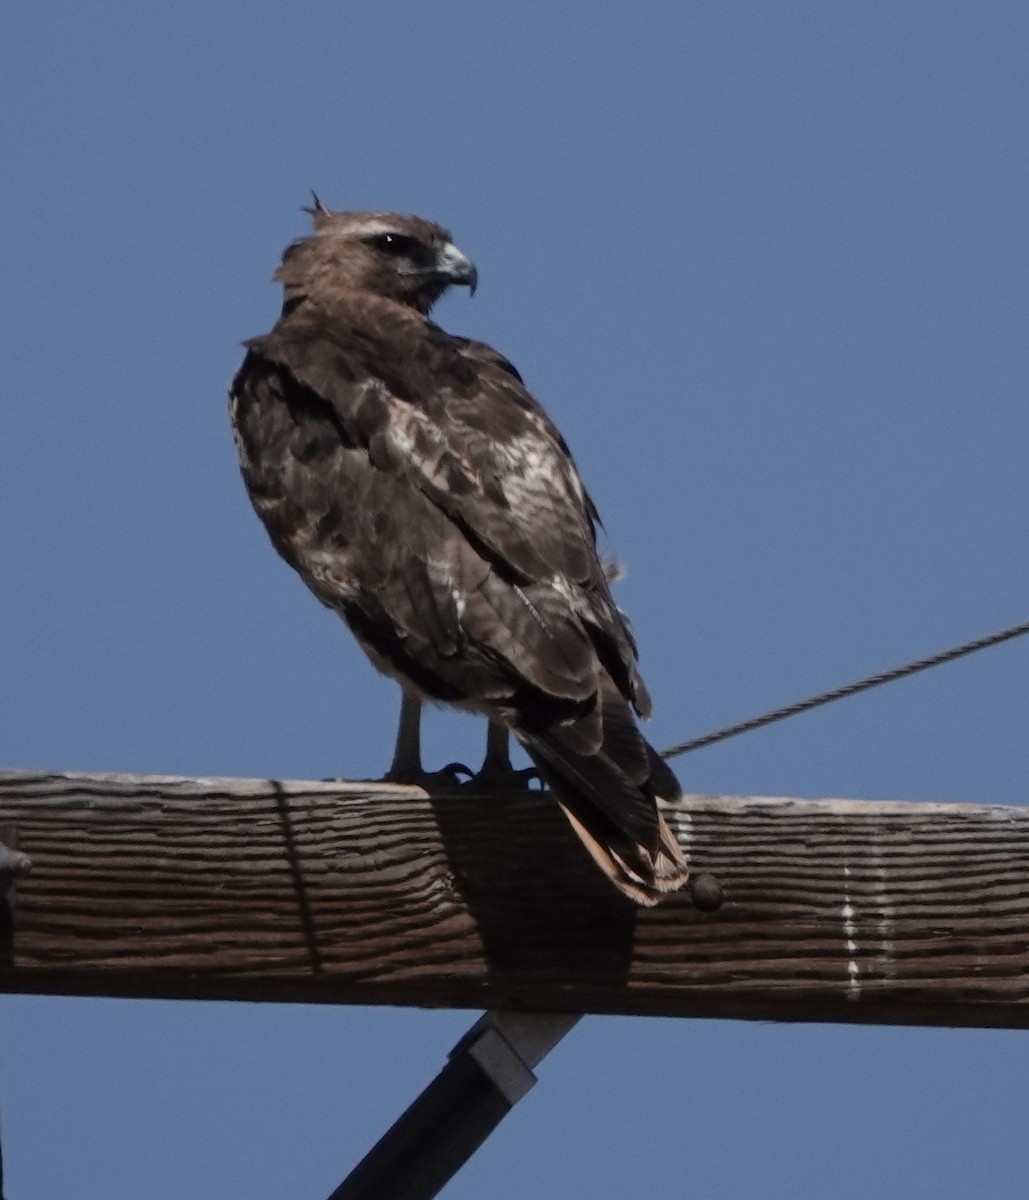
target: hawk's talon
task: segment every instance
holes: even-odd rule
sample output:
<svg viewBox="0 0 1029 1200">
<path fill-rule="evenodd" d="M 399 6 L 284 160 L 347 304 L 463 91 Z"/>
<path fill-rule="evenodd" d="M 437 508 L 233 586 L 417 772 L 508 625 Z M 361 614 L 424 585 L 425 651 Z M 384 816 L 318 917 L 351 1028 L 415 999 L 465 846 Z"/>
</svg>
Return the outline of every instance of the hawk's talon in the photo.
<svg viewBox="0 0 1029 1200">
<path fill-rule="evenodd" d="M 473 771 L 461 762 L 453 762 L 436 771 L 427 771 L 420 768 L 413 770 L 390 770 L 382 778 L 381 782 L 405 785 L 419 786 L 427 788 L 432 786 L 457 787 L 463 784 L 462 775 L 466 775 L 469 779 L 473 778 Z"/>
<path fill-rule="evenodd" d="M 516 769 L 508 764 L 500 767 L 485 766 L 467 782 L 476 786 L 491 789 L 531 790 L 531 785 L 534 780 L 540 784 L 539 790 L 543 791 L 545 786 L 538 770 L 534 767 Z"/>
<path fill-rule="evenodd" d="M 466 775 L 469 781 L 475 778 L 474 773 L 469 767 L 462 763 L 458 762 L 451 762 L 445 766 L 437 773 L 442 779 L 449 776 L 455 785 L 461 782 L 459 778 L 460 775 Z"/>
</svg>

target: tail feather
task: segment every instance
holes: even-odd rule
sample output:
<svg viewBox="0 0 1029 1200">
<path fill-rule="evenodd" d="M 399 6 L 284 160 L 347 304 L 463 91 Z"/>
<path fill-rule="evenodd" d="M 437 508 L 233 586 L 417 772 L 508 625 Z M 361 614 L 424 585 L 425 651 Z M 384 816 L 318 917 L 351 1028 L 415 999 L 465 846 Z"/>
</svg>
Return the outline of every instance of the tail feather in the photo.
<svg viewBox="0 0 1029 1200">
<path fill-rule="evenodd" d="M 545 729 L 514 728 L 582 843 L 600 868 L 623 893 L 640 905 L 652 905 L 687 882 L 688 869 L 684 854 L 659 809 L 659 802 L 675 802 L 681 798 L 681 790 L 673 772 L 641 735 L 624 700 L 619 695 L 617 705 L 609 693 L 603 704 L 603 738 L 596 750 L 583 750 L 572 729 L 558 724 Z"/>
<path fill-rule="evenodd" d="M 687 863 L 674 835 L 661 815 L 657 815 L 658 848 L 656 852 L 628 840 L 616 830 L 598 828 L 595 810 L 581 806 L 581 797 L 567 794 L 560 784 L 551 784 L 561 808 L 572 827 L 597 865 L 622 893 L 641 906 L 654 906 L 666 895 L 681 888 L 689 878 Z"/>
</svg>

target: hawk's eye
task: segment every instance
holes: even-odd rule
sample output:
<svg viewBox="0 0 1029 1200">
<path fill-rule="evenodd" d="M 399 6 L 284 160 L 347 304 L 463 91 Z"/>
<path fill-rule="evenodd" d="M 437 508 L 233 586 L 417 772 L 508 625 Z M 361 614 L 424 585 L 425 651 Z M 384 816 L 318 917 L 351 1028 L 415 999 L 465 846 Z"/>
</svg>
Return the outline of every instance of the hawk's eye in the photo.
<svg viewBox="0 0 1029 1200">
<path fill-rule="evenodd" d="M 369 240 L 369 244 L 379 251 L 392 257 L 408 256 L 417 245 L 416 239 L 400 234 L 387 232 L 372 236 Z"/>
</svg>

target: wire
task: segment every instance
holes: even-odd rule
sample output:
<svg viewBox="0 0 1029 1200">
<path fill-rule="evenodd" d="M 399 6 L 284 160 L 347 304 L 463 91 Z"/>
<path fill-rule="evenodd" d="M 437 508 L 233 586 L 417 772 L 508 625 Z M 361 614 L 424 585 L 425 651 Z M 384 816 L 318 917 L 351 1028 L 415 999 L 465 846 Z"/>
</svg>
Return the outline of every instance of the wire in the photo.
<svg viewBox="0 0 1029 1200">
<path fill-rule="evenodd" d="M 666 759 L 694 751 L 808 711 L 821 706 L 937 666 L 1029 633 L 1029 622 L 1024 622 L 944 651 L 862 679 L 790 704 L 698 737 L 673 745 L 660 753 Z"/>
</svg>

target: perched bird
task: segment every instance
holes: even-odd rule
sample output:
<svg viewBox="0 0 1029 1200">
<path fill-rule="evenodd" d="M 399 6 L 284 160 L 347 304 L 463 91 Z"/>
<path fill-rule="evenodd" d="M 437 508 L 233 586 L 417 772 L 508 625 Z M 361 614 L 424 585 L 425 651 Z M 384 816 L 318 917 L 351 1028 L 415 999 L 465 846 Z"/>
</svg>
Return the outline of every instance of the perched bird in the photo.
<svg viewBox="0 0 1029 1200">
<path fill-rule="evenodd" d="M 424 781 L 419 745 L 420 706 L 424 698 L 485 715 L 491 721 L 481 781 L 511 782 L 508 730 L 520 741 L 594 860 L 622 892 L 640 904 L 652 904 L 687 881 L 686 861 L 659 808 L 682 795 L 674 774 L 640 733 L 634 714 L 648 716 L 650 704 L 627 621 L 614 602 L 596 546 L 597 514 L 564 440 L 508 360 L 484 343 L 448 334 L 428 318 L 433 304 L 451 285 L 477 286 L 477 270 L 442 227 L 416 217 L 377 212 L 330 212 L 315 196 L 312 234 L 290 244 L 275 277 L 284 287 L 283 312 L 271 332 L 248 341 L 246 357 L 231 386 L 231 418 L 246 487 L 275 547 L 321 601 L 344 619 L 376 667 L 400 681 L 404 694 L 396 750 L 387 780 Z"/>
</svg>

